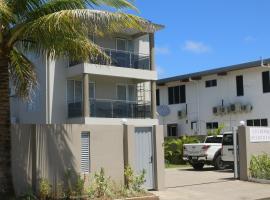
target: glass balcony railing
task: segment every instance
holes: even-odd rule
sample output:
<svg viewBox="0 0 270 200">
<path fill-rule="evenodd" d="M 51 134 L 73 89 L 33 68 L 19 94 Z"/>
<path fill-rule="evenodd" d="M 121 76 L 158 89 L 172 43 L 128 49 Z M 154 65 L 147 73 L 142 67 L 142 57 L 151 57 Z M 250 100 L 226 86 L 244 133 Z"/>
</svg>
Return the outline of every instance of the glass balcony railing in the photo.
<svg viewBox="0 0 270 200">
<path fill-rule="evenodd" d="M 90 100 L 90 117 L 105 118 L 151 118 L 151 106 L 150 102 L 146 102 L 142 104 L 136 103 L 138 102 L 133 102 L 114 100 L 108 100 L 92 99 L 94 100 Z M 82 109 L 82 102 L 77 102 L 73 103 L 69 103 L 68 106 L 68 117 L 71 118 L 78 117 L 82 117 L 83 112 Z"/>
<path fill-rule="evenodd" d="M 91 58 L 89 59 L 89 63 L 96 64 L 105 65 L 109 65 L 119 67 L 130 68 L 137 69 L 150 70 L 150 59 L 149 55 L 137 54 L 127 51 L 122 51 L 110 49 L 104 49 L 104 51 L 108 56 L 110 58 L 109 61 L 105 59 L 101 56 L 99 56 L 95 58 Z M 69 64 L 70 67 L 74 66 L 81 63 L 83 63 L 79 61 L 70 61 Z"/>
</svg>

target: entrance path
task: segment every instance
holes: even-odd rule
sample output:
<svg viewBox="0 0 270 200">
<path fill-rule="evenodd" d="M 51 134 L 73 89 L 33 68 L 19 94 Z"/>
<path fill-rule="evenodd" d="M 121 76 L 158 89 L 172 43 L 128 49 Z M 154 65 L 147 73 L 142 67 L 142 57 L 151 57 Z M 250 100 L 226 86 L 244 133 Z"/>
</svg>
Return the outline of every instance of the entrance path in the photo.
<svg viewBox="0 0 270 200">
<path fill-rule="evenodd" d="M 169 169 L 165 169 L 165 181 L 166 189 L 163 191 L 152 192 L 160 197 L 160 200 L 224 200 L 251 200 L 266 199 L 270 200 L 270 185 L 254 183 L 246 182 L 233 179 L 233 171 L 229 170 L 215 171 L 212 167 L 208 167 L 203 169 L 202 171 L 195 171 L 191 168 Z"/>
</svg>

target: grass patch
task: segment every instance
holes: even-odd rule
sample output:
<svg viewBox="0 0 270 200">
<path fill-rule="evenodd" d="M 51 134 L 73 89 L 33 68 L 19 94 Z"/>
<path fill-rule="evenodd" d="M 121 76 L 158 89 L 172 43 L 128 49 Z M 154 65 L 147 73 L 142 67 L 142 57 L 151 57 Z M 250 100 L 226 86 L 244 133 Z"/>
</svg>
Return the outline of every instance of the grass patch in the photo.
<svg viewBox="0 0 270 200">
<path fill-rule="evenodd" d="M 181 168 L 190 167 L 190 165 L 188 164 L 166 164 L 165 168 L 169 169 L 172 168 Z"/>
</svg>

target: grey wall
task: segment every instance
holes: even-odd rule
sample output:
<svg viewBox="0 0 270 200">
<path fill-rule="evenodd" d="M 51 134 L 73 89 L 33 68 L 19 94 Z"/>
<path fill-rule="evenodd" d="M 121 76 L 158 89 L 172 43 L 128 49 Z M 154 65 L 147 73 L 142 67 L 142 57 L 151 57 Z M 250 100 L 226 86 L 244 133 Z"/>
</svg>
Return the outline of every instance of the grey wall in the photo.
<svg viewBox="0 0 270 200">
<path fill-rule="evenodd" d="M 70 169 L 80 174 L 81 132 L 85 131 L 90 132 L 90 173 L 86 175 L 87 179 L 91 179 L 92 175 L 103 167 L 107 176 L 119 183 L 124 183 L 124 167 L 126 163 L 134 167 L 134 157 L 132 156 L 134 151 L 134 126 L 126 126 L 125 131 L 123 125 L 81 125 L 77 124 L 63 125 L 27 125 L 12 125 L 12 168 L 14 185 L 16 194 L 21 194 L 26 192 L 34 185 L 38 185 L 39 178 L 47 178 L 54 187 L 63 181 L 65 172 Z M 157 183 L 155 189 L 163 189 L 164 179 L 164 155 L 162 146 L 163 140 L 162 128 L 158 126 L 155 130 L 155 136 L 154 143 L 156 158 L 155 164 L 156 174 L 155 178 Z M 124 134 L 130 135 L 130 139 L 125 139 Z"/>
<path fill-rule="evenodd" d="M 247 181 L 250 177 L 249 169 L 250 165 L 250 162 L 252 155 L 260 155 L 264 153 L 270 154 L 270 142 L 263 142 L 251 143 L 250 140 L 250 127 L 246 127 L 242 126 L 238 128 L 239 146 L 239 152 L 240 172 L 240 179 L 243 180 Z"/>
</svg>

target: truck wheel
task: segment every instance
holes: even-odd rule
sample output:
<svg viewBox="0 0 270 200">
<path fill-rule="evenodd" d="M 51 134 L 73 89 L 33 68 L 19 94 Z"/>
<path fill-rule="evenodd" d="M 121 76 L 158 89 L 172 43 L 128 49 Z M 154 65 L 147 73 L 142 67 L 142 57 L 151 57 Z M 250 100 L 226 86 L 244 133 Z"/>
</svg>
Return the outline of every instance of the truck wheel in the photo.
<svg viewBox="0 0 270 200">
<path fill-rule="evenodd" d="M 202 170 L 204 166 L 204 163 L 195 163 L 197 164 L 192 164 L 192 167 L 196 170 Z"/>
<path fill-rule="evenodd" d="M 214 163 L 214 165 L 217 170 L 224 170 L 226 167 L 223 162 L 221 158 L 221 155 L 219 155 L 215 158 Z"/>
</svg>

